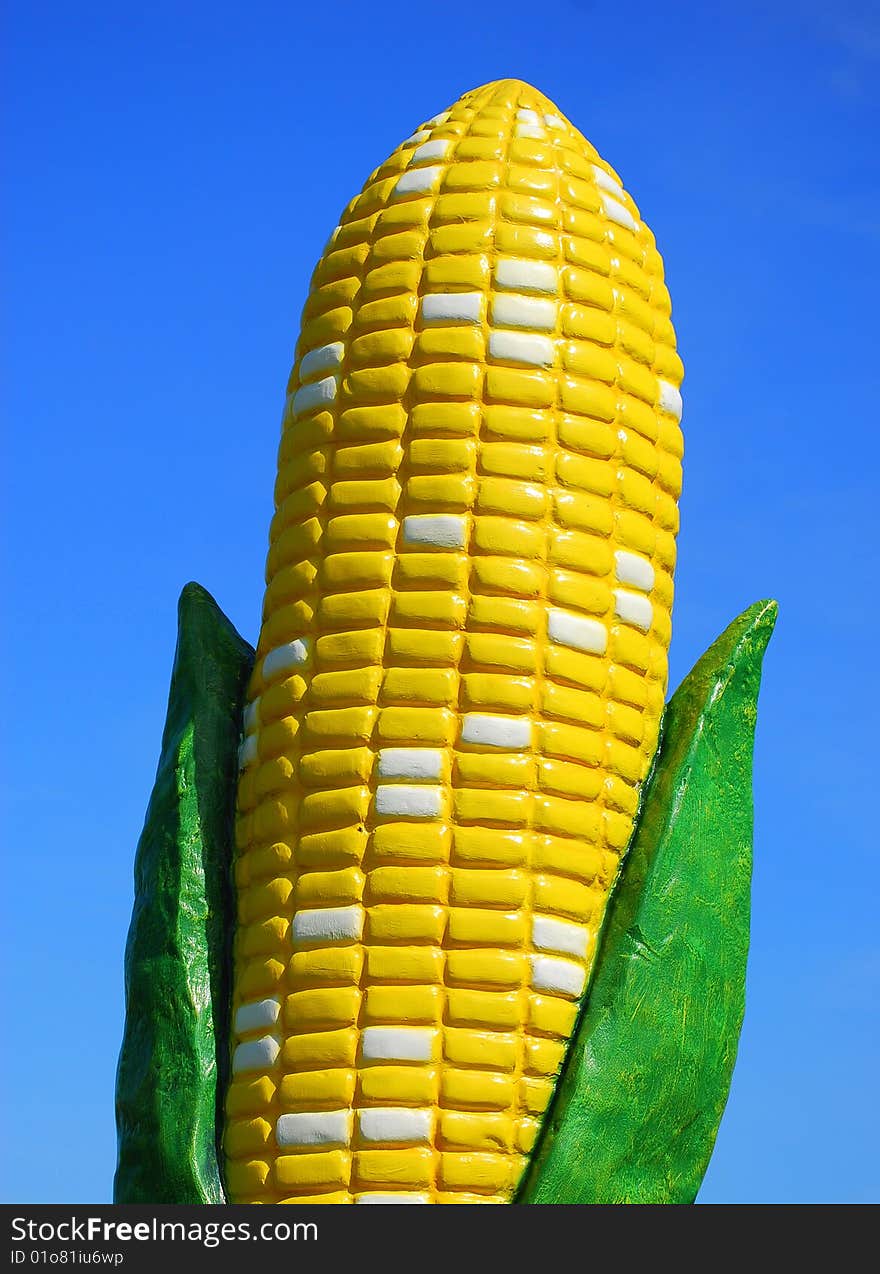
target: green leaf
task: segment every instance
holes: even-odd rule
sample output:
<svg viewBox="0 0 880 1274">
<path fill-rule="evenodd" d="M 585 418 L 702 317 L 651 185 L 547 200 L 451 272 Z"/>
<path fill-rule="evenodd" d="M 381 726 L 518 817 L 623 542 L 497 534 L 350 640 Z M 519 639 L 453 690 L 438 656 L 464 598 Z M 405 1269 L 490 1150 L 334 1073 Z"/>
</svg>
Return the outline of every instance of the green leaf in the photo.
<svg viewBox="0 0 880 1274">
<path fill-rule="evenodd" d="M 225 1086 L 229 1032 L 230 947 L 234 915 L 230 877 L 237 756 L 243 700 L 254 654 L 203 588 L 193 582 L 183 589 L 178 608 L 178 637 L 159 767 L 135 861 L 135 898 L 125 957 L 126 1019 L 117 1075 L 116 1106 L 119 1151 L 113 1198 L 118 1203 L 208 1204 L 225 1202 L 220 1165 L 221 1104 Z"/>
<path fill-rule="evenodd" d="M 760 601 L 736 620 L 702 658 L 670 701 L 664 718 L 661 745 L 610 913 L 593 983 L 570 1046 L 551 1107 L 517 1201 L 524 1203 L 692 1203 L 708 1163 L 729 1089 L 742 1020 L 749 931 L 752 824 L 752 751 L 762 659 L 776 619 L 776 603 Z"/>
</svg>

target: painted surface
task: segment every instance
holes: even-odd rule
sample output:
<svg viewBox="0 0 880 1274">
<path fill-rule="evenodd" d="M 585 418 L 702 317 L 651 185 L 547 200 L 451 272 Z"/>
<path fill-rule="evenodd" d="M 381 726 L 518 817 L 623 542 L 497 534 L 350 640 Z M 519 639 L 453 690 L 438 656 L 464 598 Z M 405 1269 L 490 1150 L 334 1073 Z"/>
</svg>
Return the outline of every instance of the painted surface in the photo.
<svg viewBox="0 0 880 1274">
<path fill-rule="evenodd" d="M 550 1099 L 653 753 L 664 701 L 681 469 L 681 375 L 660 258 L 634 203 L 606 163 L 542 94 L 514 80 L 470 93 L 403 142 L 347 208 L 312 279 L 284 418 L 263 621 L 247 712 L 238 800 L 233 1065 L 224 1142 L 229 1193 L 234 1201 L 503 1202 L 511 1199 Z"/>
<path fill-rule="evenodd" d="M 117 1075 L 116 1106 L 119 1150 L 113 1197 L 119 1203 L 202 1204 L 224 1202 L 219 1156 L 218 1119 L 226 1081 L 229 1031 L 229 953 L 234 914 L 230 885 L 235 763 L 241 708 L 254 654 L 204 590 L 192 583 L 184 589 L 179 605 L 179 632 L 158 772 L 135 862 L 135 900 L 125 957 L 126 1022 Z M 266 1002 L 244 1009 L 243 1027 L 267 1020 L 271 1010 Z"/>
<path fill-rule="evenodd" d="M 711 647 L 672 698 L 664 718 L 662 742 L 630 852 L 614 899 L 593 985 L 519 1202 L 533 1203 L 690 1203 L 696 1196 L 712 1150 L 729 1089 L 743 1015 L 749 927 L 752 844 L 752 752 L 762 660 L 777 615 L 775 602 L 760 602 L 739 617 Z"/>
</svg>

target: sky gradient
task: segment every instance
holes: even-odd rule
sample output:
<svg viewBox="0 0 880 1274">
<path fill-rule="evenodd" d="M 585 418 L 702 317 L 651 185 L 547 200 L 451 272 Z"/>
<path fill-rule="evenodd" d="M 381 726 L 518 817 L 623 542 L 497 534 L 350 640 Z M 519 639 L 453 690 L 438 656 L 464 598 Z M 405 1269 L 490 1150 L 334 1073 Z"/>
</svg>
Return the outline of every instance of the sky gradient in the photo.
<svg viewBox="0 0 880 1274">
<path fill-rule="evenodd" d="M 502 76 L 526 79 L 551 97 L 622 175 L 663 253 L 684 366 L 685 473 L 670 673 L 672 689 L 731 619 L 758 597 L 776 597 L 781 613 L 765 666 L 756 746 L 754 910 L 746 1021 L 731 1095 L 701 1201 L 878 1201 L 878 852 L 875 808 L 878 685 L 877 502 L 879 361 L 874 347 L 880 249 L 878 158 L 880 19 L 869 1 L 706 4 L 491 3 L 336 5 L 193 3 L 9 3 L 5 17 L 4 418 L 2 473 L 7 721 L 3 736 L 3 964 L 6 1035 L 0 1086 L 7 1151 L 0 1168 L 0 1200 L 28 1202 L 108 1201 L 116 1156 L 112 1086 L 122 1027 L 122 958 L 132 899 L 132 861 L 157 762 L 182 584 L 198 579 L 252 644 L 257 640 L 281 405 L 309 276 L 341 209 L 403 137 L 466 90 Z"/>
</svg>

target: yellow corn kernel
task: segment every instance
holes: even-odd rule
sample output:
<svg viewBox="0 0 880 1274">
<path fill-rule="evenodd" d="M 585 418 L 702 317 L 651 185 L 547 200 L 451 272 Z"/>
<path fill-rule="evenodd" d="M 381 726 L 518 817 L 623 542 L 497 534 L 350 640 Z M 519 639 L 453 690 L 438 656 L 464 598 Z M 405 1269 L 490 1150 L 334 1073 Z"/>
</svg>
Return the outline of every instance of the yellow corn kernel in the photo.
<svg viewBox="0 0 880 1274">
<path fill-rule="evenodd" d="M 408 553 L 399 558 L 396 566 L 398 583 L 401 588 L 447 587 L 459 591 L 465 589 L 467 584 L 468 564 L 463 554 L 434 553 Z"/>
<path fill-rule="evenodd" d="M 451 1028 L 444 1031 L 444 1055 L 447 1061 L 457 1068 L 483 1068 L 490 1072 L 511 1073 L 517 1068 L 517 1037 L 513 1034 L 503 1034 L 496 1031 Z"/>
<path fill-rule="evenodd" d="M 460 822 L 474 822 L 487 821 L 498 824 L 515 826 L 526 825 L 530 807 L 528 793 L 521 791 L 458 788 L 453 794 L 453 809 L 456 820 Z"/>
<path fill-rule="evenodd" d="M 400 708 L 383 708 L 378 714 L 377 733 L 382 743 L 447 744 L 451 742 L 455 732 L 455 718 L 453 713 L 444 709 Z"/>
<path fill-rule="evenodd" d="M 473 594 L 468 611 L 469 618 L 474 625 L 483 628 L 490 628 L 494 627 L 532 633 L 536 631 L 540 616 L 538 603 L 524 599 Z"/>
<path fill-rule="evenodd" d="M 453 472 L 460 471 L 469 472 L 474 462 L 475 448 L 472 441 L 463 439 L 447 439 L 426 438 L 414 440 L 410 447 L 409 458 L 414 468 Z M 451 329 L 451 334 L 457 334 L 457 329 Z M 432 335 L 429 331 L 424 336 Z"/>
<path fill-rule="evenodd" d="M 608 582 L 576 572 L 556 569 L 551 571 L 547 586 L 547 595 L 549 600 L 570 609 L 581 610 L 594 615 L 606 615 L 611 609 L 613 602 L 613 594 Z"/>
<path fill-rule="evenodd" d="M 445 1105 L 456 1108 L 482 1107 L 491 1109 L 504 1110 L 509 1108 L 513 1100 L 514 1082 L 510 1076 L 492 1071 L 465 1070 L 448 1067 L 443 1070 L 440 1083 L 441 1099 Z"/>
<path fill-rule="evenodd" d="M 549 911 L 581 921 L 588 920 L 594 916 L 597 904 L 601 901 L 601 893 L 577 881 L 562 877 L 538 875 L 535 880 L 535 908 L 542 911 Z M 595 815 L 592 821 L 595 828 L 595 836 L 598 841 L 598 828 Z"/>
<path fill-rule="evenodd" d="M 377 826 L 374 831 L 372 845 L 373 852 L 378 860 L 386 859 L 391 861 L 442 862 L 449 858 L 450 830 L 443 824 L 420 825 L 407 823 L 393 823 Z"/>
<path fill-rule="evenodd" d="M 583 800 L 594 800 L 599 796 L 603 786 L 600 772 L 574 763 L 558 760 L 549 759 L 539 762 L 538 775 L 539 786 L 544 790 Z"/>
<path fill-rule="evenodd" d="M 486 374 L 486 395 L 490 403 L 501 403 L 528 408 L 547 408 L 553 405 L 556 389 L 553 379 L 548 375 L 538 372 L 530 372 L 494 367 L 490 367 Z"/>
<path fill-rule="evenodd" d="M 527 933 L 526 917 L 520 912 L 509 913 L 471 908 L 452 908 L 449 913 L 448 930 L 450 940 L 456 943 L 474 946 L 519 947 L 525 942 Z"/>
<path fill-rule="evenodd" d="M 442 1152 L 440 1158 L 439 1184 L 442 1189 L 453 1190 L 499 1191 L 508 1189 L 514 1184 L 521 1165 L 508 1154 L 491 1154 Z"/>
<path fill-rule="evenodd" d="M 247 1080 L 238 1077 L 232 1081 L 227 1091 L 226 1109 L 230 1119 L 240 1116 L 253 1114 L 264 1109 L 274 1098 L 276 1086 L 268 1077 L 262 1075 L 259 1079 Z"/>
<path fill-rule="evenodd" d="M 442 936 L 445 922 L 445 915 L 441 906 L 381 904 L 368 909 L 369 937 L 376 943 L 421 941 L 426 942 L 439 942 Z"/>
<path fill-rule="evenodd" d="M 440 1125 L 441 1144 L 448 1148 L 476 1151 L 495 1151 L 510 1152 L 514 1146 L 516 1131 L 514 1121 L 507 1115 L 496 1113 L 469 1114 L 464 1112 L 444 1111 L 441 1116 Z"/>
<path fill-rule="evenodd" d="M 346 1152 L 337 1150 L 301 1155 L 280 1154 L 275 1161 L 275 1174 L 279 1185 L 284 1188 L 295 1188 L 302 1189 L 310 1187 L 345 1186 L 349 1179 L 351 1156 Z"/>
<path fill-rule="evenodd" d="M 475 633 L 467 635 L 466 646 L 468 655 L 472 663 L 525 672 L 534 672 L 537 668 L 537 651 L 534 642 L 520 637 L 500 636 L 490 633 Z"/>
<path fill-rule="evenodd" d="M 235 1194 L 248 1198 L 257 1197 L 262 1194 L 270 1174 L 270 1165 L 265 1159 L 245 1161 L 231 1160 L 227 1162 L 225 1175 L 228 1189 Z"/>
<path fill-rule="evenodd" d="M 456 906 L 493 906 L 505 909 L 516 909 L 525 902 L 529 886 L 529 878 L 523 871 L 469 870 L 452 871 L 451 876 L 450 902 Z"/>
<path fill-rule="evenodd" d="M 522 522 L 513 521 L 508 518 L 483 516 L 474 520 L 474 547 L 486 553 L 508 555 L 527 560 L 541 555 L 545 539 L 542 528 Z"/>
<path fill-rule="evenodd" d="M 433 666 L 438 665 L 454 665 L 457 661 L 462 639 L 459 632 L 418 629 L 402 629 L 388 628 L 387 633 L 387 641 L 388 649 L 396 663 Z"/>
<path fill-rule="evenodd" d="M 451 1025 L 484 1027 L 493 1030 L 511 1030 L 518 1026 L 520 1018 L 519 992 L 508 992 L 462 989 L 448 989 L 447 994 L 447 1018 Z"/>
<path fill-rule="evenodd" d="M 602 747 L 603 741 L 601 733 L 555 721 L 545 721 L 540 728 L 541 752 L 561 759 L 578 761 L 588 765 L 599 765 L 602 758 Z"/>
<path fill-rule="evenodd" d="M 561 1063 L 564 1052 L 564 1045 L 556 1041 L 548 1039 L 535 1037 L 528 1037 L 526 1041 L 525 1058 L 525 1067 L 528 1072 L 535 1075 L 551 1075 L 555 1074 Z"/>
<path fill-rule="evenodd" d="M 529 997 L 529 1005 L 527 1022 L 530 1030 L 567 1039 L 570 1033 L 577 1015 L 577 1004 L 549 996 L 533 995 Z"/>
<path fill-rule="evenodd" d="M 443 952 L 433 947 L 402 947 L 392 946 L 386 947 L 374 946 L 367 953 L 367 970 L 369 978 L 379 982 L 441 983 L 443 978 Z M 374 876 L 384 869 L 376 869 Z"/>
<path fill-rule="evenodd" d="M 354 1028 L 331 1031 L 319 1031 L 289 1036 L 282 1050 L 283 1063 L 293 1071 L 308 1071 L 328 1067 L 353 1067 L 357 1052 L 358 1036 Z"/>
<path fill-rule="evenodd" d="M 397 537 L 397 520 L 385 513 L 340 513 L 340 517 L 332 517 L 327 524 L 327 546 L 337 549 L 352 547 L 359 544 L 369 544 L 391 548 Z M 374 636 L 368 632 L 362 636 Z M 326 642 L 328 638 L 320 638 Z"/>
<path fill-rule="evenodd" d="M 367 588 L 387 585 L 390 581 L 394 561 L 391 553 L 361 552 L 333 554 L 325 559 L 324 568 L 324 580 L 327 588 L 337 590 L 349 590 L 353 588 Z"/>
<path fill-rule="evenodd" d="M 324 1071 L 308 1071 L 292 1073 L 283 1078 L 279 1087 L 279 1100 L 282 1107 L 292 1108 L 297 1107 L 339 1109 L 353 1102 L 355 1087 L 355 1070 L 341 1068 Z"/>
<path fill-rule="evenodd" d="M 320 982 L 351 984 L 356 985 L 359 981 L 363 964 L 363 952 L 357 947 L 340 947 L 294 952 L 290 962 L 289 971 L 290 980 L 293 984 Z"/>
<path fill-rule="evenodd" d="M 360 1002 L 360 992 L 354 987 L 324 988 L 296 992 L 288 996 L 283 1007 L 283 1016 L 285 1024 L 294 1028 L 301 1025 L 308 1029 L 344 1027 L 353 1024 L 357 1019 Z"/>
<path fill-rule="evenodd" d="M 533 758 L 525 754 L 503 756 L 495 756 L 488 754 L 477 754 L 461 753 L 456 757 L 455 768 L 455 778 L 463 784 L 474 785 L 526 788 L 533 786 L 536 769 Z M 469 700 L 469 707 L 483 700 Z"/>
<path fill-rule="evenodd" d="M 453 704 L 456 698 L 457 682 L 454 671 L 450 669 L 388 669 L 385 675 L 382 692 L 383 702 L 445 704 Z"/>
<path fill-rule="evenodd" d="M 447 970 L 450 980 L 479 985 L 510 987 L 521 985 L 524 974 L 524 959 L 521 954 L 505 951 L 478 951 L 452 950 L 447 955 Z"/>
<path fill-rule="evenodd" d="M 366 1023 L 393 1022 L 402 1019 L 410 1023 L 433 1023 L 439 1021 L 443 1010 L 442 993 L 438 986 L 411 986 L 407 987 L 376 985 L 367 987 L 364 993 L 362 1020 Z"/>
<path fill-rule="evenodd" d="M 475 436 L 479 432 L 481 416 L 479 404 L 469 402 L 440 401 L 415 404 L 410 415 L 411 428 L 414 435 L 446 435 Z"/>
<path fill-rule="evenodd" d="M 427 1148 L 385 1149 L 361 1150 L 353 1156 L 353 1175 L 354 1185 L 362 1187 L 393 1186 L 414 1189 L 430 1185 L 433 1177 L 433 1153 Z"/>
<path fill-rule="evenodd" d="M 380 1104 L 433 1105 L 438 1101 L 439 1080 L 436 1067 L 396 1066 L 384 1065 L 362 1069 L 359 1076 L 360 1096 L 364 1101 Z"/>
<path fill-rule="evenodd" d="M 452 857 L 463 864 L 496 864 L 510 866 L 520 865 L 526 860 L 528 849 L 527 837 L 522 833 L 475 826 L 473 827 L 456 827 L 452 840 Z"/>
<path fill-rule="evenodd" d="M 373 869 L 369 876 L 370 902 L 386 901 L 415 902 L 445 902 L 448 890 L 447 874 L 439 867 L 382 867 Z"/>
<path fill-rule="evenodd" d="M 373 758 L 369 749 L 364 747 L 351 749 L 335 749 L 308 753 L 300 759 L 299 772 L 301 782 L 308 787 L 326 787 L 337 784 L 341 786 L 366 782 L 371 774 Z"/>
<path fill-rule="evenodd" d="M 284 966 L 281 962 L 271 958 L 266 959 L 246 960 L 243 950 L 239 949 L 240 971 L 237 986 L 238 992 L 242 1000 L 258 997 L 272 992 L 281 980 L 284 973 Z"/>
<path fill-rule="evenodd" d="M 415 510 L 427 508 L 431 508 L 460 511 L 468 509 L 473 501 L 474 480 L 469 474 L 454 473 L 447 475 L 425 474 L 416 474 L 407 480 L 405 494 L 407 500 Z"/>
<path fill-rule="evenodd" d="M 305 830 L 318 826 L 346 825 L 359 822 L 365 818 L 370 802 L 370 793 L 368 787 L 350 787 L 332 791 L 321 791 L 311 792 L 304 796 L 299 809 L 300 826 Z"/>
<path fill-rule="evenodd" d="M 437 590 L 429 592 L 401 591 L 394 596 L 391 603 L 391 622 L 405 624 L 443 625 L 451 627 L 459 627 L 465 615 L 467 604 L 464 597 Z"/>
<path fill-rule="evenodd" d="M 343 866 L 361 861 L 366 845 L 366 830 L 361 826 L 312 833 L 300 836 L 298 844 L 298 855 L 300 863 L 304 866 Z"/>
</svg>

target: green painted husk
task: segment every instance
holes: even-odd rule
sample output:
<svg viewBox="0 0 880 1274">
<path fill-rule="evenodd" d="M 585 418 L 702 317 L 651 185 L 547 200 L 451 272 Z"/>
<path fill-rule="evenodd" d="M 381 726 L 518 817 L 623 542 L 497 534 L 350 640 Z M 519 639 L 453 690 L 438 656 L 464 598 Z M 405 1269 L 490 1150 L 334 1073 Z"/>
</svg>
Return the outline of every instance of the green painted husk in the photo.
<svg viewBox="0 0 880 1274">
<path fill-rule="evenodd" d="M 237 751 L 244 694 L 254 655 L 205 590 L 192 582 L 183 589 L 178 608 L 178 636 L 159 766 L 135 860 L 135 898 L 125 957 L 126 1020 L 117 1074 L 116 1099 L 118 1154 L 113 1196 L 116 1203 L 210 1204 L 224 1202 L 219 1141 L 229 1035 L 230 959 L 234 912 L 230 879 Z"/>
<path fill-rule="evenodd" d="M 689 1203 L 694 1200 L 709 1161 L 728 1094 L 742 1021 L 749 928 L 752 845 L 752 753 L 762 659 L 776 619 L 776 603 L 764 600 L 737 618 L 700 660 L 668 704 L 663 721 L 661 743 L 628 856 L 612 904 L 593 983 L 570 1046 L 552 1104 L 517 1201 L 521 1203 Z"/>
</svg>

